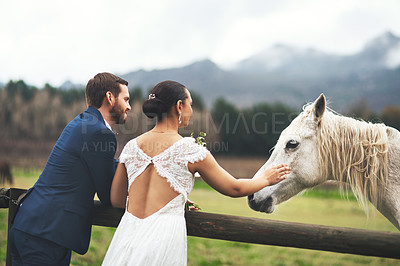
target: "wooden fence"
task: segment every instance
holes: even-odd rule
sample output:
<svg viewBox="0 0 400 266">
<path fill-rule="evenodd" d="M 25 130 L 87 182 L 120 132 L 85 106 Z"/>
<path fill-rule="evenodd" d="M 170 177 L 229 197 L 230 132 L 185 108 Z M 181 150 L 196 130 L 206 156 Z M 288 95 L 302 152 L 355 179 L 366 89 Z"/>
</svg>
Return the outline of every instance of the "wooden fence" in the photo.
<svg viewBox="0 0 400 266">
<path fill-rule="evenodd" d="M 318 250 L 369 256 L 383 257 L 400 259 L 400 233 L 376 231 L 348 228 L 316 225 L 252 218 L 190 211 L 186 211 L 185 215 L 186 219 L 188 236 L 193 236 L 250 243 Z M 93 225 L 113 227 L 117 226 L 125 210 L 104 206 L 99 201 L 95 201 Z M 0 208 L 9 208 L 8 223 L 8 228 L 10 228 L 12 218 L 15 214 L 17 207 L 13 202 L 26 190 L 12 188 L 8 189 L 0 188 Z M 11 265 L 9 255 L 7 252 L 7 265 Z"/>
</svg>

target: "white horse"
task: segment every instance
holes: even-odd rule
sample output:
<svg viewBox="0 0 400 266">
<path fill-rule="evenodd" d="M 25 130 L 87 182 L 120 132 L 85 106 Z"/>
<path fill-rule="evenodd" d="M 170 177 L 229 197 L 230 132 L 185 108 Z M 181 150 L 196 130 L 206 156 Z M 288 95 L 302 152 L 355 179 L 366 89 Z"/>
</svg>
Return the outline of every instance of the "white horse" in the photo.
<svg viewBox="0 0 400 266">
<path fill-rule="evenodd" d="M 263 189 L 248 197 L 248 203 L 251 208 L 261 212 L 272 213 L 277 205 L 289 199 L 304 190 L 315 186 L 329 180 L 335 180 L 341 183 L 348 183 L 358 200 L 368 213 L 368 200 L 400 231 L 400 132 L 393 128 L 380 124 L 373 124 L 338 115 L 327 109 L 325 97 L 322 93 L 315 102 L 303 108 L 303 112 L 297 117 L 292 122 L 282 133 L 269 160 L 263 165 L 253 178 L 257 178 L 262 171 L 267 167 L 281 163 L 287 163 L 293 170 L 285 180 L 277 184 Z"/>
</svg>

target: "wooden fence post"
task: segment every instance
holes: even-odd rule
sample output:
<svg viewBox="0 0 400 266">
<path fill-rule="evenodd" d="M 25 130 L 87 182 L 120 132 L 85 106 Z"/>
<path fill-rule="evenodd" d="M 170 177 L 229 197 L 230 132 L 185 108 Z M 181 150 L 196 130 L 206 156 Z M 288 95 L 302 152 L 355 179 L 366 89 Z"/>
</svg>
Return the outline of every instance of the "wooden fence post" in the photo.
<svg viewBox="0 0 400 266">
<path fill-rule="evenodd" d="M 8 203 L 9 193 L 10 189 L 8 188 L 0 188 L 0 208 L 8 208 Z"/>
<path fill-rule="evenodd" d="M 254 218 L 200 212 L 186 211 L 186 218 L 188 235 L 216 239 L 258 244 L 300 248 L 370 256 L 393 258 L 400 259 L 400 233 L 366 230 L 362 229 L 327 226 Z"/>
<path fill-rule="evenodd" d="M 12 222 L 18 209 L 17 201 L 18 199 L 21 195 L 22 194 L 26 192 L 26 190 L 24 189 L 11 188 L 10 190 L 9 188 L 9 204 L 8 209 L 9 207 L 8 217 L 8 221 L 7 238 L 8 236 L 8 232 L 12 226 Z M 7 249 L 6 266 L 10 266 L 12 265 L 11 256 L 10 250 L 8 244 L 8 240 L 7 243 Z"/>
</svg>

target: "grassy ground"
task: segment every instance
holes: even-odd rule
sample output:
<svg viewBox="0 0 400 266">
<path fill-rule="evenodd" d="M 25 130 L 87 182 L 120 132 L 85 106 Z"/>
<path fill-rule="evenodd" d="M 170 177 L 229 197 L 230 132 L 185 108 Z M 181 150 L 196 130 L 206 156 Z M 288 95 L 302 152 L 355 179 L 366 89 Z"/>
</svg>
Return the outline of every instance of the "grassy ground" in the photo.
<svg viewBox="0 0 400 266">
<path fill-rule="evenodd" d="M 377 212 L 368 219 L 351 195 L 348 200 L 342 199 L 337 191 L 324 189 L 314 190 L 293 199 L 286 203 L 281 205 L 275 213 L 269 215 L 252 211 L 247 205 L 245 198 L 234 199 L 223 196 L 212 190 L 202 182 L 198 182 L 190 197 L 206 212 L 279 220 L 326 225 L 398 232 L 396 228 Z M 400 265 L 400 260 L 396 260 L 309 250 L 241 243 L 192 237 L 188 237 L 188 265 Z M 94 226 L 92 234 L 91 244 L 88 253 L 83 256 L 76 254 L 72 256 L 72 265 L 100 265 L 114 232 L 114 228 Z M 41 171 L 37 170 L 26 171 L 14 169 L 15 183 L 12 187 L 28 188 L 35 182 Z M 0 210 L 0 265 L 5 265 L 6 249 L 7 210 Z"/>
</svg>

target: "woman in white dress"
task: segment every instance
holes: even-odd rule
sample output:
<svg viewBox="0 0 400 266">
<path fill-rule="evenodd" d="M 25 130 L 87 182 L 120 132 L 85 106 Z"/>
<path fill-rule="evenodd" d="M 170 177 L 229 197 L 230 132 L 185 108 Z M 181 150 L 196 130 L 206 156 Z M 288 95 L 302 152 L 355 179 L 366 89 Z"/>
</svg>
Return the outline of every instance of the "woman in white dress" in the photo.
<svg viewBox="0 0 400 266">
<path fill-rule="evenodd" d="M 120 155 L 120 161 L 111 187 L 111 201 L 113 206 L 126 209 L 112 240 L 102 265 L 187 265 L 187 244 L 186 225 L 184 215 L 184 206 L 194 184 L 194 173 L 198 172 L 205 182 L 222 194 L 233 197 L 242 197 L 252 194 L 266 186 L 272 185 L 282 181 L 291 170 L 287 165 L 281 164 L 265 170 L 262 176 L 256 179 L 236 179 L 223 169 L 206 148 L 196 143 L 194 138 L 183 138 L 178 133 L 178 128 L 188 126 L 192 112 L 192 101 L 190 93 L 182 84 L 172 81 L 165 81 L 156 85 L 143 105 L 143 111 L 150 118 L 157 117 L 157 123 L 153 129 L 128 142 Z"/>
</svg>

